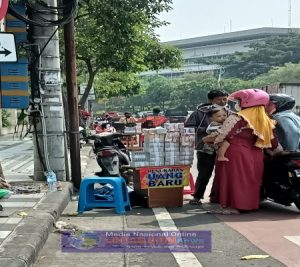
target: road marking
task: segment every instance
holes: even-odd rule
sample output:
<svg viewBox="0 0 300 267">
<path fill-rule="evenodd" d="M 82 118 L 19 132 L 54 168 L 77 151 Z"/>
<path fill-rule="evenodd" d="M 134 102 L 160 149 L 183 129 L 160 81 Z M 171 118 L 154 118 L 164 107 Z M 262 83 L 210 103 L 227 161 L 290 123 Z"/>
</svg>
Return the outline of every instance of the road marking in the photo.
<svg viewBox="0 0 300 267">
<path fill-rule="evenodd" d="M 300 246 L 300 236 L 284 236 L 285 238 L 297 245 Z"/>
<path fill-rule="evenodd" d="M 29 198 L 38 199 L 42 198 L 45 194 L 46 193 L 36 193 L 32 194 L 14 194 L 10 196 L 10 199 L 25 198 Z"/>
<path fill-rule="evenodd" d="M 4 168 L 12 163 L 16 161 L 18 161 L 24 157 L 24 155 L 18 155 L 20 156 L 15 157 L 17 156 L 13 156 L 9 158 L 7 158 L 8 160 L 3 162 L 2 167 Z"/>
<path fill-rule="evenodd" d="M 36 202 L 6 202 L 2 201 L 0 202 L 3 208 L 27 208 L 34 207 L 36 204 Z"/>
<path fill-rule="evenodd" d="M 21 170 L 21 173 L 31 173 L 29 174 L 33 173 L 34 169 L 34 163 L 33 162 L 26 168 Z"/>
<path fill-rule="evenodd" d="M 13 231 L 0 231 L 0 238 L 4 239 L 5 238 Z"/>
<path fill-rule="evenodd" d="M 16 165 L 12 168 L 11 167 L 11 171 L 14 171 L 23 166 L 31 161 L 33 161 L 33 157 L 30 157 L 28 158 L 25 156 L 27 159 Z"/>
<path fill-rule="evenodd" d="M 167 210 L 164 208 L 153 208 L 153 211 L 157 221 L 162 231 L 179 231 L 171 217 Z M 194 254 L 190 252 L 181 253 L 177 252 L 172 252 L 173 255 L 175 259 L 180 267 L 188 267 L 193 266 L 198 267 L 202 267 L 202 265 L 198 260 Z"/>
</svg>

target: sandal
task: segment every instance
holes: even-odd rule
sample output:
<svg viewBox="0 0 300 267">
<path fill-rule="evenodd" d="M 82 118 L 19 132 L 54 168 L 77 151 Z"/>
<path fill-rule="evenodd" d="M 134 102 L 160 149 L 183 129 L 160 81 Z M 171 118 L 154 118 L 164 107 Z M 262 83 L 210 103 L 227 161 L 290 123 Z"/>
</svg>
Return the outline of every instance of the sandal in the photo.
<svg viewBox="0 0 300 267">
<path fill-rule="evenodd" d="M 195 199 L 193 199 L 189 201 L 189 204 L 192 205 L 202 205 L 202 204 L 201 200 Z"/>
</svg>

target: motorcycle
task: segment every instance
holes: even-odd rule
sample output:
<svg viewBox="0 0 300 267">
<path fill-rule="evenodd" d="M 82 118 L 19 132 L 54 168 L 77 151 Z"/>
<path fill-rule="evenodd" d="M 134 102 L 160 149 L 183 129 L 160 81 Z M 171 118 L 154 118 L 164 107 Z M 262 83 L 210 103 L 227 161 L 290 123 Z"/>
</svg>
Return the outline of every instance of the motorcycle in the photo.
<svg viewBox="0 0 300 267">
<path fill-rule="evenodd" d="M 82 148 L 84 144 L 88 144 L 89 142 L 89 138 L 87 132 L 87 131 L 84 127 L 80 126 L 79 127 L 80 143 L 80 148 Z"/>
<path fill-rule="evenodd" d="M 290 206 L 293 202 L 300 211 L 300 152 L 292 152 L 287 154 L 276 156 L 269 161 L 265 161 L 265 170 L 263 182 L 261 190 L 261 198 L 269 200 L 286 206 Z"/>
<path fill-rule="evenodd" d="M 120 139 L 121 134 L 115 133 L 106 133 L 100 134 L 93 137 L 94 141 L 94 145 L 93 150 L 96 155 L 97 162 L 102 171 L 95 174 L 101 177 L 123 177 L 128 185 L 132 180 L 128 170 L 126 167 L 130 165 L 130 159 L 129 154 L 126 148 Z"/>
</svg>

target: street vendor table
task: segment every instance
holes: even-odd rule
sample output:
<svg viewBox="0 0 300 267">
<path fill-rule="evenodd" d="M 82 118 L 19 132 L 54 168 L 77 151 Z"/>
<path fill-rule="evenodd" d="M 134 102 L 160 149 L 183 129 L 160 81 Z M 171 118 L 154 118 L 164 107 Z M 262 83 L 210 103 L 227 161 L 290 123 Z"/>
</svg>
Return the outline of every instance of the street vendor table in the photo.
<svg viewBox="0 0 300 267">
<path fill-rule="evenodd" d="M 133 176 L 134 186 L 134 191 L 142 197 L 148 197 L 148 208 L 161 207 L 181 207 L 183 204 L 183 188 L 189 184 L 190 170 L 190 166 L 180 165 L 181 166 L 175 165 L 177 166 L 151 166 L 136 168 L 134 168 Z"/>
</svg>

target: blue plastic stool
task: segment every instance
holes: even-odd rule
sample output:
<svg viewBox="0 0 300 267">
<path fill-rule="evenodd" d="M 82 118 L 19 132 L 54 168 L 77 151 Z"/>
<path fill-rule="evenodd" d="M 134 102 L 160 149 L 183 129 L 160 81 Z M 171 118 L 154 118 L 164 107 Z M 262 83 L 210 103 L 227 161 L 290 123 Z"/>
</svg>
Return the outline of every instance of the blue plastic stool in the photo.
<svg viewBox="0 0 300 267">
<path fill-rule="evenodd" d="M 131 209 L 127 187 L 124 178 L 120 177 L 99 177 L 96 176 L 92 177 L 87 177 L 83 178 L 81 182 L 80 189 L 78 205 L 78 214 L 82 213 L 85 211 L 90 210 L 94 208 L 105 208 L 110 207 L 115 208 L 118 214 L 123 214 L 127 211 Z M 96 183 L 105 184 L 109 184 L 113 186 L 113 196 L 114 196 L 112 201 L 106 200 L 100 200 L 95 198 L 94 191 L 94 184 Z"/>
</svg>

